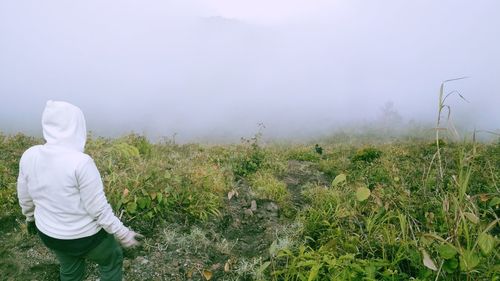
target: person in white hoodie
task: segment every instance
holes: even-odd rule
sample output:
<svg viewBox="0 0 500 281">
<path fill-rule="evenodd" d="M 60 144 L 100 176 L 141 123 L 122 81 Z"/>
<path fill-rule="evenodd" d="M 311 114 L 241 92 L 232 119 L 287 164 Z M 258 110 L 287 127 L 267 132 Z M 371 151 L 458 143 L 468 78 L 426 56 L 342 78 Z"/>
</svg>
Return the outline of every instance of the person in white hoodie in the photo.
<svg viewBox="0 0 500 281">
<path fill-rule="evenodd" d="M 25 151 L 21 158 L 17 186 L 18 197 L 22 212 L 28 224 L 28 229 L 37 231 L 43 243 L 55 253 L 60 263 L 60 280 L 83 280 L 86 259 L 96 262 L 99 266 L 102 281 L 113 280 L 122 280 L 122 268 L 123 258 L 122 251 L 115 238 L 125 247 L 131 247 L 139 245 L 138 239 L 142 236 L 128 228 L 115 216 L 106 198 L 101 178 L 97 168 L 91 157 L 83 152 L 86 141 L 86 125 L 83 113 L 79 108 L 67 102 L 55 101 L 48 101 L 44 110 L 42 118 L 43 134 L 46 144 L 34 146 Z"/>
</svg>

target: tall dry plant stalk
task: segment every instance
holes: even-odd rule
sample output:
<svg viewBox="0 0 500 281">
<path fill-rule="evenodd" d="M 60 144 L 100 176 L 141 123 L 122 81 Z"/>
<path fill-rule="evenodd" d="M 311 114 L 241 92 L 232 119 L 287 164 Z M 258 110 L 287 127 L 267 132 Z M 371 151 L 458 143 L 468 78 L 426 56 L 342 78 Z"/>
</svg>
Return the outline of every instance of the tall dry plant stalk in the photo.
<svg viewBox="0 0 500 281">
<path fill-rule="evenodd" d="M 440 131 L 446 131 L 448 132 L 457 139 L 460 137 L 451 119 L 451 109 L 450 105 L 446 104 L 447 98 L 454 94 L 458 95 L 462 99 L 467 102 L 468 102 L 462 95 L 459 91 L 455 90 L 450 92 L 445 95 L 445 85 L 449 82 L 460 80 L 468 78 L 469 77 L 460 77 L 457 78 L 445 80 L 441 83 L 440 87 L 438 105 L 438 111 L 435 129 L 435 135 L 436 151 L 431 160 L 425 179 L 427 181 L 435 161 L 437 160 L 437 167 L 438 173 L 437 178 L 437 182 L 440 183 L 443 181 L 444 175 L 442 161 L 440 141 L 441 140 Z M 441 127 L 442 123 L 443 113 L 446 109 L 447 116 L 446 117 L 446 127 Z"/>
</svg>

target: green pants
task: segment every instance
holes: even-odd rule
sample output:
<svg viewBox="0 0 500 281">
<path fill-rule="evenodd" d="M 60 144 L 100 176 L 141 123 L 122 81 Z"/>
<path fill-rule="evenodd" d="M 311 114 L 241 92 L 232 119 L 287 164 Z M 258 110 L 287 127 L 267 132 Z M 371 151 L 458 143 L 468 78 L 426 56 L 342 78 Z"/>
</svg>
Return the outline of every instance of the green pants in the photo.
<svg viewBox="0 0 500 281">
<path fill-rule="evenodd" d="M 123 256 L 121 248 L 112 235 L 107 235 L 107 237 L 95 248 L 83 256 L 77 257 L 70 255 L 67 253 L 59 251 L 54 251 L 60 263 L 60 281 L 79 281 L 83 280 L 85 272 L 85 263 L 86 259 L 94 262 L 98 264 L 100 273 L 100 281 L 122 281 L 122 272 Z"/>
</svg>

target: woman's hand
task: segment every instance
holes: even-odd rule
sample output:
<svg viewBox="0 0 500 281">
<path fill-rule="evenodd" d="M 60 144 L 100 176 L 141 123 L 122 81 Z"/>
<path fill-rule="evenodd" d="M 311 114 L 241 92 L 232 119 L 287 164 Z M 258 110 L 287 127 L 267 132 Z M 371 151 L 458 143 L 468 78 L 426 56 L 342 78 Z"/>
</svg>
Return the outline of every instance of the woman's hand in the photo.
<svg viewBox="0 0 500 281">
<path fill-rule="evenodd" d="M 127 234 L 123 239 L 119 240 L 120 244 L 125 248 L 129 248 L 136 247 L 140 245 L 140 240 L 144 238 L 144 236 L 131 230 L 127 233 Z"/>
</svg>

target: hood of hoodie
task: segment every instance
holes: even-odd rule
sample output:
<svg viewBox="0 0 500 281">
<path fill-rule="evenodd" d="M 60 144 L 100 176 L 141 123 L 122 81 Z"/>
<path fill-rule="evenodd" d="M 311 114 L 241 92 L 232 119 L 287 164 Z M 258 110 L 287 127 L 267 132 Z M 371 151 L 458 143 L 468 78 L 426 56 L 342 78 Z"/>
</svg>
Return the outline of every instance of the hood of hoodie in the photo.
<svg viewBox="0 0 500 281">
<path fill-rule="evenodd" d="M 49 100 L 46 104 L 42 117 L 43 136 L 47 143 L 51 145 L 58 145 L 78 150 L 83 153 L 87 135 L 85 118 L 80 108 L 69 103 L 61 101 L 55 101 Z"/>
</svg>

